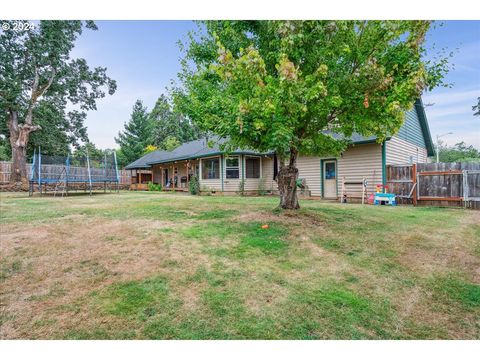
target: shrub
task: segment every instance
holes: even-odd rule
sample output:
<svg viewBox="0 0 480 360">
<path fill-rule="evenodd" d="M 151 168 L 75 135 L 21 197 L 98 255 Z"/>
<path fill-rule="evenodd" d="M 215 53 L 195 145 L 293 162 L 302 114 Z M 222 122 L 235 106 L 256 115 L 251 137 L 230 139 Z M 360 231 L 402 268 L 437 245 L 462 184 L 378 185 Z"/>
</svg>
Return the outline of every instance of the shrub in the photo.
<svg viewBox="0 0 480 360">
<path fill-rule="evenodd" d="M 263 196 L 267 194 L 265 180 L 264 178 L 260 178 L 259 180 L 257 192 L 259 196 Z"/>
<path fill-rule="evenodd" d="M 199 181 L 198 180 L 196 176 L 192 176 L 189 183 L 189 188 L 190 194 L 194 195 L 198 195 L 200 191 Z"/>
<path fill-rule="evenodd" d="M 239 183 L 238 189 L 237 193 L 241 196 L 244 196 L 245 194 L 245 180 L 242 179 Z"/>
<path fill-rule="evenodd" d="M 160 184 L 154 184 L 153 182 L 149 182 L 147 186 L 148 186 L 148 190 L 151 191 L 161 191 L 162 189 L 162 185 Z"/>
</svg>

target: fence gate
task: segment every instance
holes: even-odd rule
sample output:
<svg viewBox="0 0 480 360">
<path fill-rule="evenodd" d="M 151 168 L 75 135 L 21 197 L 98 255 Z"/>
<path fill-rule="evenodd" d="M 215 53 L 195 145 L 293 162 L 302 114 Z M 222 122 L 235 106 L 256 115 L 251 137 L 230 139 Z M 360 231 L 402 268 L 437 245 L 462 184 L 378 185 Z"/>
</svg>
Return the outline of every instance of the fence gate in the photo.
<svg viewBox="0 0 480 360">
<path fill-rule="evenodd" d="M 390 192 L 395 193 L 400 203 L 407 203 L 438 206 L 463 206 L 477 209 L 480 208 L 480 163 L 470 163 L 459 162 L 455 163 L 424 163 L 400 165 L 391 165 L 387 166 L 387 182 Z"/>
</svg>

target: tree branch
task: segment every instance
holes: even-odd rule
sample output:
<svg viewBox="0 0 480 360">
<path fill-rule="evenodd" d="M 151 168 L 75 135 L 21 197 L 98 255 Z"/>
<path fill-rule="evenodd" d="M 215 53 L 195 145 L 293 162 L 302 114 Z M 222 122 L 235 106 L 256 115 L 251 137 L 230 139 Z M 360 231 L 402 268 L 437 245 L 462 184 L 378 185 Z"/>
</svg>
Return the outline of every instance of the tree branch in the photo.
<svg viewBox="0 0 480 360">
<path fill-rule="evenodd" d="M 55 69 L 52 69 L 52 74 L 47 83 L 47 84 L 39 89 L 39 78 L 38 67 L 35 67 L 35 76 L 34 81 L 32 87 L 32 92 L 31 97 L 27 111 L 27 114 L 25 118 L 25 124 L 32 125 L 33 117 L 33 110 L 34 106 L 39 98 L 45 94 L 45 93 L 52 84 L 54 80 L 56 73 Z"/>
</svg>

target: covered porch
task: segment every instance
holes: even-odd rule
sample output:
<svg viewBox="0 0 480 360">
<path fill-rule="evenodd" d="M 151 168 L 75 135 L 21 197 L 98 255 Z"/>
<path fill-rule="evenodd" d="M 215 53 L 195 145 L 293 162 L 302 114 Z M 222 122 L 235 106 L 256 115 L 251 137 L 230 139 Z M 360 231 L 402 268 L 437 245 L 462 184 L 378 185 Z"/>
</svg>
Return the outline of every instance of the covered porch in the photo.
<svg viewBox="0 0 480 360">
<path fill-rule="evenodd" d="M 153 182 L 162 185 L 162 191 L 172 191 L 189 192 L 189 184 L 191 179 L 194 175 L 198 177 L 199 171 L 198 167 L 199 165 L 199 160 L 183 160 L 181 161 L 175 161 L 152 165 Z"/>
</svg>

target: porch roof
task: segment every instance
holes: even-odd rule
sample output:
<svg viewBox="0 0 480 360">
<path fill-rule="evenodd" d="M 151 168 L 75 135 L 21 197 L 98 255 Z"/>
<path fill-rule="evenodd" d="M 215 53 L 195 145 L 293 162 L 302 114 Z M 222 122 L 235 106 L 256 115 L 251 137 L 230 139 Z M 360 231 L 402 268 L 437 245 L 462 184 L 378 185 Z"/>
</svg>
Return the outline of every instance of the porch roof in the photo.
<svg viewBox="0 0 480 360">
<path fill-rule="evenodd" d="M 156 150 L 145 155 L 135 161 L 131 163 L 125 167 L 126 170 L 143 169 L 148 169 L 152 167 L 146 163 L 148 163 L 148 162 L 163 158 L 169 155 L 171 153 L 164 151 L 160 150 Z"/>
</svg>

